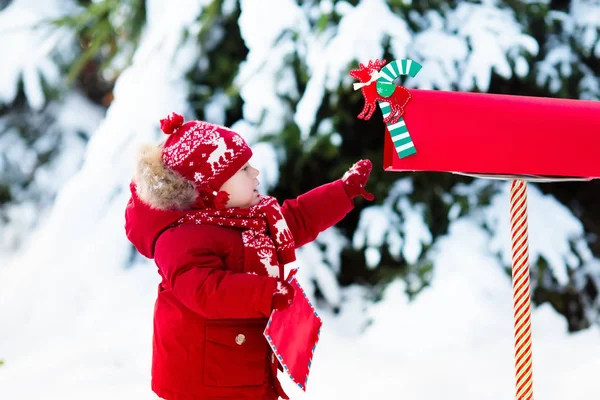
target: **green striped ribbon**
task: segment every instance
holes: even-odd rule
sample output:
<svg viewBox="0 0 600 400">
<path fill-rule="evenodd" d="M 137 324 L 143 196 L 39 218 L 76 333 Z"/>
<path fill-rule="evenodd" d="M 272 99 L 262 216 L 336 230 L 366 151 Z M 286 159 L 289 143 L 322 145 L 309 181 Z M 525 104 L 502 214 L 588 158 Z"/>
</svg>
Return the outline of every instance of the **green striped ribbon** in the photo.
<svg viewBox="0 0 600 400">
<path fill-rule="evenodd" d="M 389 63 L 381 69 L 380 76 L 377 82 L 377 89 L 380 94 L 389 93 L 389 85 L 393 85 L 393 81 L 401 75 L 408 75 L 414 78 L 422 67 L 419 63 L 409 59 L 404 59 L 400 60 L 395 60 Z M 386 123 L 398 155 L 401 159 L 416 153 L 416 150 L 405 123 L 402 117 L 394 124 Z M 391 110 L 389 103 L 384 101 L 377 101 L 380 107 L 384 118 L 390 114 Z"/>
<path fill-rule="evenodd" d="M 380 82 L 388 83 L 392 83 L 396 78 L 402 75 L 408 75 L 412 77 L 415 77 L 422 67 L 419 63 L 409 59 L 403 59 L 401 60 L 395 60 L 389 63 L 381 69 L 381 74 L 378 80 Z"/>
</svg>

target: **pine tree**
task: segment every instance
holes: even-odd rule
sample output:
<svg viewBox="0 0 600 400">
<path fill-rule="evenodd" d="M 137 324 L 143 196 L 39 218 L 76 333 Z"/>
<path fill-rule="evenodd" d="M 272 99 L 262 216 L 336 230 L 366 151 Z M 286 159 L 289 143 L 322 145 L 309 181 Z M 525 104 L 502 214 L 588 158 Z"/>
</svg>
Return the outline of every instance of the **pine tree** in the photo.
<svg viewBox="0 0 600 400">
<path fill-rule="evenodd" d="M 79 168 L 85 146 L 93 130 L 102 117 L 100 109 L 92 105 L 77 88 L 68 88 L 62 80 L 78 52 L 73 32 L 57 28 L 51 23 L 58 16 L 49 12 L 31 12 L 19 3 L 1 2 L 0 7 L 0 28 L 3 32 L 2 52 L 10 54 L 14 42 L 29 48 L 27 52 L 9 57 L 3 63 L 3 89 L 0 95 L 0 195 L 0 251 L 5 252 L 15 251 L 43 218 L 62 184 Z M 88 113 L 85 118 L 79 119 L 68 112 L 75 103 Z M 75 10 L 66 5 L 60 12 L 68 13 Z"/>
</svg>

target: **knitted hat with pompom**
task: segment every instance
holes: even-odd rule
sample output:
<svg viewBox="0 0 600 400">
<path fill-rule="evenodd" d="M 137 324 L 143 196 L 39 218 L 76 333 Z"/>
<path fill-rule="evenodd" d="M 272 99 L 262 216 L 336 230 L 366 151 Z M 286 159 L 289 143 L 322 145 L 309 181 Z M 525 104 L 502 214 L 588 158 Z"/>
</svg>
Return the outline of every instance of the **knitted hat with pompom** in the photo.
<svg viewBox="0 0 600 400">
<path fill-rule="evenodd" d="M 162 160 L 166 167 L 179 174 L 188 180 L 193 182 L 199 194 L 197 206 L 223 208 L 228 200 L 227 192 L 219 191 L 223 184 L 237 172 L 252 157 L 252 151 L 246 142 L 240 135 L 228 128 L 203 121 L 192 121 L 184 122 L 184 117 L 176 113 L 172 113 L 160 121 L 161 130 L 169 136 L 164 144 L 162 152 Z"/>
</svg>

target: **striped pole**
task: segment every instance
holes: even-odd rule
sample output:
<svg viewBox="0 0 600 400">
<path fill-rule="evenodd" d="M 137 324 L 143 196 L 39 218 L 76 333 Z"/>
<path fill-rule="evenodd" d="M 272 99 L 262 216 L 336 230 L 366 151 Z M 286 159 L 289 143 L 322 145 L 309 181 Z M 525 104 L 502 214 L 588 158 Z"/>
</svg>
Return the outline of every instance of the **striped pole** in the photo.
<svg viewBox="0 0 600 400">
<path fill-rule="evenodd" d="M 382 95 L 390 95 L 396 87 L 393 82 L 397 77 L 405 75 L 415 77 L 422 67 L 419 63 L 409 59 L 403 59 L 401 60 L 395 60 L 389 63 L 381 69 L 379 77 L 377 81 L 377 90 Z M 401 117 L 397 123 L 393 124 L 386 124 L 399 157 L 403 158 L 416 153 L 416 149 L 407 129 L 404 119 Z M 384 118 L 390 114 L 391 110 L 388 102 L 382 101 L 378 101 L 380 107 Z"/>
<path fill-rule="evenodd" d="M 532 367 L 531 323 L 530 308 L 530 283 L 528 253 L 527 199 L 526 182 L 521 180 L 513 180 L 511 184 L 510 209 L 511 221 L 512 255 L 512 268 L 514 311 L 515 368 L 516 378 L 516 400 L 531 400 L 533 396 Z"/>
</svg>

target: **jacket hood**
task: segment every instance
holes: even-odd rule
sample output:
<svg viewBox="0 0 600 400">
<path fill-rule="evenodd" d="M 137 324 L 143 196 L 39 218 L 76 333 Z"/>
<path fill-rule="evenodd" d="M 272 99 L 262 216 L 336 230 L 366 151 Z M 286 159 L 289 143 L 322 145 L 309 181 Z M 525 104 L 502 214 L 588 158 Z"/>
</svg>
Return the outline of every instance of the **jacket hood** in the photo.
<svg viewBox="0 0 600 400">
<path fill-rule="evenodd" d="M 129 240 L 142 255 L 150 259 L 154 258 L 154 249 L 156 241 L 161 234 L 172 224 L 185 215 L 188 212 L 184 210 L 163 210 L 154 208 L 141 200 L 138 195 L 135 181 L 130 182 L 131 197 L 126 207 L 125 216 L 125 227 L 126 235 Z"/>
<path fill-rule="evenodd" d="M 163 164 L 161 148 L 153 145 L 148 145 L 141 148 L 138 156 L 134 178 L 130 184 L 131 197 L 127 205 L 125 213 L 125 229 L 127 237 L 140 253 L 148 258 L 154 258 L 154 245 L 159 236 L 173 223 L 185 215 L 196 201 L 198 194 L 193 184 Z"/>
</svg>

